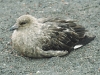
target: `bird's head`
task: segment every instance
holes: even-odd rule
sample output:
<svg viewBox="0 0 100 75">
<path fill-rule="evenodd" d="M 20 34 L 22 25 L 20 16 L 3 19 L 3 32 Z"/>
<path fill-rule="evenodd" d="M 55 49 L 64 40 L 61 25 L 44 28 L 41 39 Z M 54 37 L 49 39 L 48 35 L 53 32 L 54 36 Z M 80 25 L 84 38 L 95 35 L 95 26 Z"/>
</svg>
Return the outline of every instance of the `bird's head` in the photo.
<svg viewBox="0 0 100 75">
<path fill-rule="evenodd" d="M 14 25 L 12 26 L 10 30 L 12 31 L 13 30 L 18 30 L 19 29 L 28 27 L 34 23 L 38 22 L 37 21 L 36 18 L 32 17 L 34 16 L 28 15 L 23 15 L 19 17 Z"/>
</svg>

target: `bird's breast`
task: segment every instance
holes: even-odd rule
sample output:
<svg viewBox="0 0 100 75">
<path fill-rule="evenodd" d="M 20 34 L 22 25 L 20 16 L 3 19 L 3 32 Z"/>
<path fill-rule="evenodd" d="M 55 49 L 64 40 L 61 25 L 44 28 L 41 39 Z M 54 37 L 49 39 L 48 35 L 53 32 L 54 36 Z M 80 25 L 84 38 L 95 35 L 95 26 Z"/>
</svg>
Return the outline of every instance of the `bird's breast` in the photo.
<svg viewBox="0 0 100 75">
<path fill-rule="evenodd" d="M 33 47 L 37 46 L 41 47 L 41 46 L 43 42 L 43 38 L 45 41 L 46 37 L 47 39 L 48 37 L 44 35 L 41 31 L 42 30 L 37 30 L 39 31 L 29 31 L 27 32 L 23 31 L 25 32 L 18 31 L 14 31 L 12 35 L 12 43 L 15 45 L 20 46 L 22 46 L 25 47 L 23 46 L 28 47 Z"/>
</svg>

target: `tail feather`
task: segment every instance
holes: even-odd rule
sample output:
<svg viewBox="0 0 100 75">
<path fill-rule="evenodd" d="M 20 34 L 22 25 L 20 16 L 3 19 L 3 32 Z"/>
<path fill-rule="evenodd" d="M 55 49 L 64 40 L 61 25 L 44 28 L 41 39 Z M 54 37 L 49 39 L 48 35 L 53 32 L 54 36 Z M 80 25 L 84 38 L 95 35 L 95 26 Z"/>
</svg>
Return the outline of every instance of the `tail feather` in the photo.
<svg viewBox="0 0 100 75">
<path fill-rule="evenodd" d="M 78 43 L 74 46 L 74 49 L 77 49 L 83 46 L 84 46 L 89 43 L 93 40 L 95 40 L 93 39 L 97 36 L 85 36 L 85 37 L 80 39 Z"/>
</svg>

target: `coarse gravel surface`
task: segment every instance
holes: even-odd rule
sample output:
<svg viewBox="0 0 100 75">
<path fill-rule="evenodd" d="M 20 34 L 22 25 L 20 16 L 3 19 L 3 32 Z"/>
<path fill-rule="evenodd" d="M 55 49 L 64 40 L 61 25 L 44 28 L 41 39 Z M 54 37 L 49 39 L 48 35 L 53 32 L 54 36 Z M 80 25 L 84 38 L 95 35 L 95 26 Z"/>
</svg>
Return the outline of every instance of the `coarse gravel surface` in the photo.
<svg viewBox="0 0 100 75">
<path fill-rule="evenodd" d="M 100 75 L 100 0 L 0 0 L 0 75 Z M 95 35 L 96 37 L 92 42 L 85 46 L 77 50 L 70 53 L 70 54 L 63 57 L 57 57 L 47 58 L 37 59 L 24 57 L 17 55 L 16 51 L 12 50 L 11 45 L 11 36 L 12 32 L 10 31 L 9 30 L 12 25 L 14 25 L 15 22 L 18 17 L 25 14 L 28 13 L 38 18 L 45 17 L 59 17 L 68 19 L 72 19 L 76 20 L 78 24 L 82 25 L 88 30 L 88 34 L 91 35 Z"/>
</svg>

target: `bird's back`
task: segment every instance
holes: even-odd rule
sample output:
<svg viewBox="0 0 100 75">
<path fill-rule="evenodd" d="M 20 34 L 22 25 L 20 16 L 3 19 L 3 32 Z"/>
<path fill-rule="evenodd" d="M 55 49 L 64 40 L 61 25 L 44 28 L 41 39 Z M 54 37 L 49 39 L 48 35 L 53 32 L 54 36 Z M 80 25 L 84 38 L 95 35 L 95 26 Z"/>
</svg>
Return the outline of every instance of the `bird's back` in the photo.
<svg viewBox="0 0 100 75">
<path fill-rule="evenodd" d="M 57 19 L 51 19 L 53 20 L 49 20 L 45 22 L 44 23 L 44 27 L 43 25 L 42 29 L 45 35 L 49 37 L 50 38 L 46 38 L 44 42 L 43 40 L 43 44 L 42 49 L 46 51 L 51 50 L 68 50 L 70 53 L 70 50 L 74 49 L 75 46 L 79 44 L 81 44 L 82 46 L 90 42 L 90 41 L 94 39 L 94 37 L 91 37 L 91 40 L 86 42 L 85 40 L 88 39 L 90 39 L 90 37 L 86 37 L 85 33 L 86 31 L 84 27 L 80 25 L 78 25 L 73 21 L 69 21 Z M 85 42 L 87 43 L 84 43 Z M 82 44 L 83 42 L 83 45 Z"/>
</svg>

